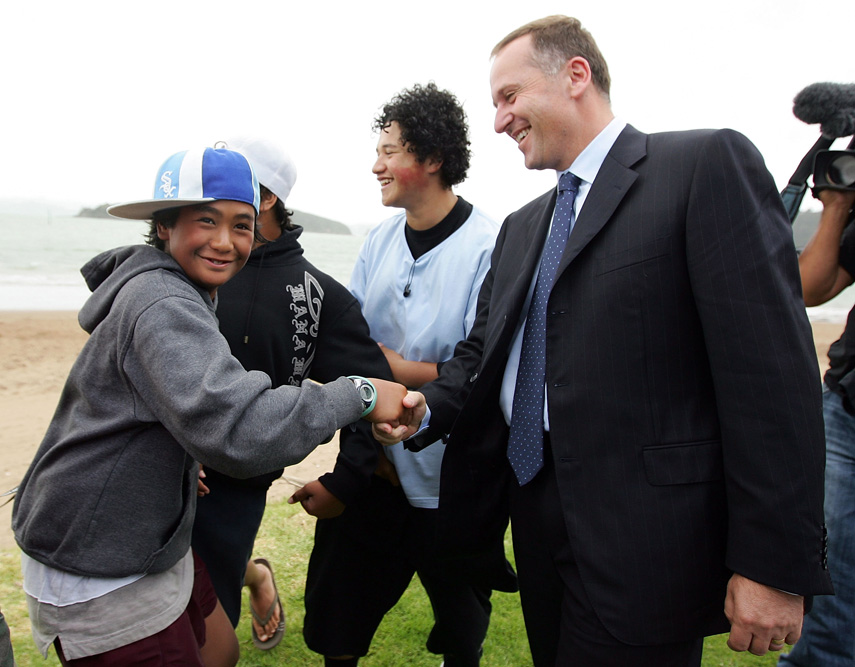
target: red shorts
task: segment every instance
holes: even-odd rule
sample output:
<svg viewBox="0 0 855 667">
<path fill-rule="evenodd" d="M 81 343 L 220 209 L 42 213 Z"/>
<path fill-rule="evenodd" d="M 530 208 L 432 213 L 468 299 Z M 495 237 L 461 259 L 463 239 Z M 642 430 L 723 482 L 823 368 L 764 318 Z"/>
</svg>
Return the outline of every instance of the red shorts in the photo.
<svg viewBox="0 0 855 667">
<path fill-rule="evenodd" d="M 58 637 L 53 644 L 62 665 L 70 665 L 76 667 L 96 667 L 119 666 L 159 667 L 169 665 L 195 667 L 204 667 L 199 650 L 206 642 L 205 619 L 216 609 L 217 597 L 204 564 L 194 551 L 194 583 L 190 600 L 183 613 L 167 628 L 151 636 L 107 652 L 70 661 L 65 659 Z"/>
</svg>

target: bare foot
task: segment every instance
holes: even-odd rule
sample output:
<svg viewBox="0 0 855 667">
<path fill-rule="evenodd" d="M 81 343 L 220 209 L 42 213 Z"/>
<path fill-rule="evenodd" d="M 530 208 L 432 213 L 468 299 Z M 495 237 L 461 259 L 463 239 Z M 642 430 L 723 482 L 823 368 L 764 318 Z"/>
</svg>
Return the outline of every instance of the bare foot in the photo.
<svg viewBox="0 0 855 667">
<path fill-rule="evenodd" d="M 273 579 L 272 571 L 261 558 L 248 561 L 245 577 L 245 583 L 250 590 L 250 604 L 254 613 L 252 621 L 256 635 L 261 642 L 265 642 L 271 639 L 276 632 L 281 620 L 279 605 L 275 605 L 277 595 Z M 264 619 L 269 614 L 272 606 L 274 611 L 266 624 L 262 627 L 256 618 Z"/>
</svg>

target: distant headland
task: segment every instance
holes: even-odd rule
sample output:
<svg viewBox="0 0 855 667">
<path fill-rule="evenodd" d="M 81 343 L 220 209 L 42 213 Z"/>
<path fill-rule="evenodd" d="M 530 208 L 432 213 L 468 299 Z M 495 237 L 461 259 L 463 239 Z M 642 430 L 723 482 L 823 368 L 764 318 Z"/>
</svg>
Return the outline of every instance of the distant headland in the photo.
<svg viewBox="0 0 855 667">
<path fill-rule="evenodd" d="M 306 232 L 346 235 L 352 235 L 351 230 L 344 224 L 327 218 L 292 209 L 294 214 L 291 219 L 294 224 L 302 226 Z M 110 204 L 105 203 L 93 208 L 82 207 L 75 217 L 96 218 L 112 218 L 106 211 Z"/>
</svg>

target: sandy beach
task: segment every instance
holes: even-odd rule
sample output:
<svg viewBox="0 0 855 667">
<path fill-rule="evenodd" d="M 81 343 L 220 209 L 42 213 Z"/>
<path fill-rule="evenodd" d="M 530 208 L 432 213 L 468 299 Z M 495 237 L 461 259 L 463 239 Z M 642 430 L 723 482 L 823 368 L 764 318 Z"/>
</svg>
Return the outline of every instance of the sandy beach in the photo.
<svg viewBox="0 0 855 667">
<path fill-rule="evenodd" d="M 77 325 L 76 312 L 0 312 L 0 349 L 2 356 L 0 371 L 0 400 L 2 404 L 2 418 L 0 422 L 0 493 L 15 486 L 24 474 L 50 420 L 67 374 L 87 336 Z M 338 449 L 334 441 L 320 447 L 301 463 L 286 469 L 285 476 L 274 484 L 270 492 L 271 500 L 286 497 L 298 486 L 317 478 L 321 474 L 331 469 Z M 840 336 L 844 323 L 817 322 L 812 324 L 819 368 L 824 371 L 828 346 Z M 13 549 L 15 545 L 10 531 L 11 503 L 0 508 L 0 550 Z"/>
</svg>

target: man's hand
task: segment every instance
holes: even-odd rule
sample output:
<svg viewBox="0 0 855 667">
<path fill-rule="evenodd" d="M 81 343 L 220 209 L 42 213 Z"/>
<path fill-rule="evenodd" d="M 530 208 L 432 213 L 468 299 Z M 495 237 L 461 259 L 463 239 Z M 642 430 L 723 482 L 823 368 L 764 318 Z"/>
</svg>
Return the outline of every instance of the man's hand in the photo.
<svg viewBox="0 0 855 667">
<path fill-rule="evenodd" d="M 288 500 L 289 505 L 300 502 L 307 513 L 319 519 L 333 518 L 341 514 L 346 506 L 322 484 L 319 480 L 315 480 L 298 489 Z"/>
<path fill-rule="evenodd" d="M 734 651 L 748 651 L 759 656 L 765 655 L 768 651 L 779 651 L 787 644 L 793 645 L 800 637 L 804 613 L 804 601 L 802 596 L 791 595 L 748 579 L 738 574 L 733 574 L 728 584 L 725 606 L 725 613 L 732 626 L 727 644 Z"/>
<path fill-rule="evenodd" d="M 385 421 L 373 420 L 372 431 L 375 438 L 385 446 L 394 444 L 412 436 L 417 432 L 426 413 L 426 404 L 425 397 L 419 392 L 410 391 L 402 398 L 402 416 L 396 421 Z"/>
<path fill-rule="evenodd" d="M 847 213 L 855 204 L 855 191 L 845 191 L 830 189 L 824 189 L 817 194 L 817 198 L 822 202 L 824 208 L 833 208 L 840 209 Z"/>
</svg>

